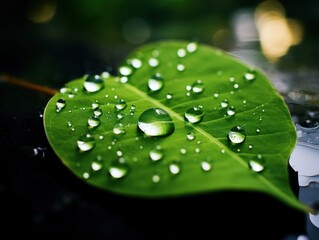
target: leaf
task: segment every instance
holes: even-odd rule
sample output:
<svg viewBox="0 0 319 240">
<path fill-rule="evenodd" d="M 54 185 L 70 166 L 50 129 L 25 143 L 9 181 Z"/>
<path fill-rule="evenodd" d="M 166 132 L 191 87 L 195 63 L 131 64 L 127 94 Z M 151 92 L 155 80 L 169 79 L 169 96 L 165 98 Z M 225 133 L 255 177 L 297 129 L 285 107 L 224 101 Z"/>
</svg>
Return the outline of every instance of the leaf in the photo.
<svg viewBox="0 0 319 240">
<path fill-rule="evenodd" d="M 119 68 L 119 76 L 110 76 L 106 73 L 96 76 L 85 76 L 67 83 L 48 103 L 45 110 L 44 119 L 46 135 L 56 154 L 71 171 L 89 184 L 116 193 L 144 197 L 165 197 L 225 190 L 242 190 L 259 191 L 273 196 L 298 210 L 307 210 L 306 206 L 302 205 L 291 190 L 288 175 L 288 159 L 296 143 L 296 132 L 289 112 L 282 98 L 270 82 L 259 69 L 254 69 L 222 51 L 209 46 L 193 42 L 173 41 L 163 41 L 144 46 L 131 53 Z M 77 144 L 80 139 L 81 152 Z"/>
</svg>

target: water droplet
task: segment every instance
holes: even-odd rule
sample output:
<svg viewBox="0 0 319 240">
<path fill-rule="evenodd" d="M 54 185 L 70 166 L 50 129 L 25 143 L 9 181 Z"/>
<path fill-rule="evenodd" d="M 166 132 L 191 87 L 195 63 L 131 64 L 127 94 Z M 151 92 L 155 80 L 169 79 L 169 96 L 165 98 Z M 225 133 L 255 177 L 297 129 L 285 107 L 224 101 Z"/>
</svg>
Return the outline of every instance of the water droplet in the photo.
<svg viewBox="0 0 319 240">
<path fill-rule="evenodd" d="M 198 80 L 194 83 L 193 83 L 191 87 L 192 87 L 191 89 L 193 93 L 202 93 L 204 90 L 204 86 L 201 80 Z"/>
<path fill-rule="evenodd" d="M 113 128 L 113 133 L 117 135 L 122 135 L 126 133 L 125 126 L 121 123 L 116 124 Z"/>
<path fill-rule="evenodd" d="M 236 110 L 235 107 L 232 106 L 228 108 L 226 112 L 228 116 L 232 116 L 236 114 Z"/>
<path fill-rule="evenodd" d="M 122 110 L 126 108 L 127 106 L 126 101 L 123 99 L 119 99 L 116 101 L 115 108 L 118 110 Z"/>
<path fill-rule="evenodd" d="M 224 108 L 228 107 L 228 100 L 226 99 L 224 99 L 220 104 L 222 108 Z"/>
<path fill-rule="evenodd" d="M 191 42 L 189 43 L 188 43 L 186 48 L 188 52 L 192 53 L 196 51 L 198 47 L 198 44 L 195 42 Z"/>
<path fill-rule="evenodd" d="M 124 118 L 124 114 L 122 113 L 118 113 L 117 115 L 117 119 L 119 119 L 119 120 Z"/>
<path fill-rule="evenodd" d="M 159 64 L 159 63 L 158 59 L 154 58 L 150 58 L 148 62 L 149 66 L 153 67 L 157 67 Z"/>
<path fill-rule="evenodd" d="M 264 166 L 262 162 L 263 161 L 257 160 L 250 160 L 249 163 L 249 167 L 255 172 L 260 172 L 264 170 Z"/>
<path fill-rule="evenodd" d="M 211 170 L 212 167 L 210 163 L 206 161 L 202 161 L 201 163 L 201 167 L 203 171 L 207 172 Z"/>
<path fill-rule="evenodd" d="M 164 83 L 163 79 L 161 75 L 157 73 L 148 80 L 148 88 L 152 91 L 157 91 L 163 88 L 164 84 Z"/>
<path fill-rule="evenodd" d="M 109 170 L 108 170 L 111 177 L 115 179 L 120 179 L 128 175 L 130 168 L 128 164 L 125 161 L 121 160 L 116 160 L 112 162 L 109 167 Z"/>
<path fill-rule="evenodd" d="M 98 101 L 94 102 L 91 104 L 93 110 L 99 108 L 100 105 Z"/>
<path fill-rule="evenodd" d="M 236 83 L 233 85 L 234 89 L 238 89 L 239 88 L 239 84 L 237 83 Z"/>
<path fill-rule="evenodd" d="M 245 131 L 242 127 L 238 126 L 233 127 L 231 130 L 230 130 L 228 134 L 228 138 L 231 142 L 233 144 L 239 144 L 245 141 L 246 135 Z"/>
<path fill-rule="evenodd" d="M 250 149 L 254 148 L 252 147 L 254 146 L 250 144 L 248 147 Z"/>
<path fill-rule="evenodd" d="M 131 65 L 136 69 L 138 69 L 142 67 L 142 61 L 139 59 L 135 58 L 131 60 Z"/>
<path fill-rule="evenodd" d="M 220 97 L 219 96 L 219 93 L 215 93 L 212 95 L 216 98 Z"/>
<path fill-rule="evenodd" d="M 71 88 L 67 87 L 63 87 L 60 89 L 60 93 L 67 94 L 72 92 Z"/>
<path fill-rule="evenodd" d="M 97 109 L 94 109 L 93 113 L 95 117 L 100 117 L 102 114 L 103 113 L 101 109 L 99 108 L 95 108 Z"/>
<path fill-rule="evenodd" d="M 184 115 L 187 121 L 191 123 L 197 123 L 201 121 L 203 117 L 204 113 L 201 108 L 197 107 L 194 107 L 190 108 L 186 111 Z"/>
<path fill-rule="evenodd" d="M 124 65 L 119 68 L 119 72 L 122 76 L 126 76 L 126 77 L 131 75 L 133 71 L 131 67 L 129 66 Z"/>
<path fill-rule="evenodd" d="M 177 70 L 181 72 L 185 70 L 185 65 L 181 64 L 178 64 L 177 66 Z"/>
<path fill-rule="evenodd" d="M 250 70 L 244 74 L 244 78 L 248 81 L 253 81 L 256 77 L 254 70 Z"/>
<path fill-rule="evenodd" d="M 82 175 L 83 178 L 85 179 L 89 179 L 90 178 L 90 174 L 86 172 L 85 171 Z"/>
<path fill-rule="evenodd" d="M 182 58 L 186 56 L 186 50 L 181 48 L 182 49 L 178 49 L 177 54 L 178 57 Z"/>
<path fill-rule="evenodd" d="M 170 92 L 169 91 L 166 95 L 166 99 L 169 100 L 171 100 L 173 98 L 173 94 Z"/>
<path fill-rule="evenodd" d="M 175 161 L 169 164 L 169 172 L 174 175 L 176 175 L 180 173 L 181 169 L 180 163 L 176 161 Z"/>
<path fill-rule="evenodd" d="M 187 140 L 191 141 L 195 139 L 196 138 L 194 132 L 189 132 L 187 135 Z"/>
<path fill-rule="evenodd" d="M 229 79 L 230 82 L 234 82 L 235 81 L 235 77 L 233 76 L 232 75 Z"/>
<path fill-rule="evenodd" d="M 106 71 L 105 71 L 101 73 L 101 77 L 105 79 L 109 78 L 110 77 L 110 73 Z"/>
<path fill-rule="evenodd" d="M 91 93 L 100 91 L 104 86 L 104 82 L 100 76 L 98 75 L 87 75 L 85 80 L 84 83 L 84 87 L 86 91 Z"/>
<path fill-rule="evenodd" d="M 80 136 L 77 142 L 77 144 L 78 148 L 82 151 L 88 151 L 92 149 L 95 145 L 95 139 L 92 135 L 88 134 L 84 134 Z"/>
<path fill-rule="evenodd" d="M 62 111 L 62 110 L 66 105 L 66 101 L 63 99 L 61 98 L 57 100 L 56 105 L 56 112 L 58 112 Z"/>
<path fill-rule="evenodd" d="M 91 165 L 92 170 L 94 171 L 98 171 L 102 169 L 102 165 L 101 162 L 97 161 L 93 161 Z"/>
<path fill-rule="evenodd" d="M 181 148 L 180 151 L 181 154 L 184 155 L 187 153 L 187 149 L 185 148 Z"/>
<path fill-rule="evenodd" d="M 149 156 L 152 161 L 157 161 L 161 160 L 164 156 L 162 149 L 159 147 L 158 147 L 154 149 L 149 152 Z"/>
<path fill-rule="evenodd" d="M 260 128 L 257 128 L 256 131 L 258 133 L 262 132 L 261 131 Z"/>
<path fill-rule="evenodd" d="M 100 117 L 93 116 L 94 117 L 90 117 L 88 120 L 88 124 L 90 128 L 94 128 L 99 126 L 101 123 L 101 122 L 99 118 Z"/>
<path fill-rule="evenodd" d="M 161 136 L 168 135 L 173 133 L 175 129 L 175 126 L 169 114 L 164 110 L 160 108 L 150 108 L 142 113 L 139 118 L 138 122 L 138 126 L 140 130 L 144 132 L 147 136 Z"/>
<path fill-rule="evenodd" d="M 159 183 L 160 181 L 160 176 L 156 174 L 155 173 L 152 177 L 152 182 L 155 183 Z"/>
<path fill-rule="evenodd" d="M 200 153 L 201 151 L 201 149 L 197 147 L 196 149 L 195 147 L 195 153 Z"/>
</svg>

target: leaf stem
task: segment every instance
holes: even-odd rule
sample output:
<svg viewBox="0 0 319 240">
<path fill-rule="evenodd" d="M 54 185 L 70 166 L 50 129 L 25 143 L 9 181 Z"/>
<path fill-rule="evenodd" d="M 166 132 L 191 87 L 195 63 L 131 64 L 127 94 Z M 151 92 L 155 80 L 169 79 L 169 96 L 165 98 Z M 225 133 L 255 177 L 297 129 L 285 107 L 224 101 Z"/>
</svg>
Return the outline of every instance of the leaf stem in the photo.
<svg viewBox="0 0 319 240">
<path fill-rule="evenodd" d="M 11 84 L 19 86 L 25 88 L 29 89 L 42 93 L 49 95 L 53 95 L 58 92 L 58 90 L 48 87 L 40 85 L 33 83 L 30 82 L 20 78 L 17 78 L 17 77 L 5 74 L 1 74 L 0 77 L 0 81 L 6 82 Z"/>
</svg>

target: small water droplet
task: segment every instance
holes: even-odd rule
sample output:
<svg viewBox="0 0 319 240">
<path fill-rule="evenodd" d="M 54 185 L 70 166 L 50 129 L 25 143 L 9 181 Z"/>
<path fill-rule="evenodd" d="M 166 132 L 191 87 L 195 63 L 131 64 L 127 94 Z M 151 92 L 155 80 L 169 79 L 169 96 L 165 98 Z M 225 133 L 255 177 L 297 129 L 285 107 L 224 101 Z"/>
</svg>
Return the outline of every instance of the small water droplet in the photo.
<svg viewBox="0 0 319 240">
<path fill-rule="evenodd" d="M 169 114 L 164 110 L 160 108 L 150 108 L 142 113 L 139 118 L 138 122 L 138 126 L 140 130 L 144 132 L 147 136 L 161 136 L 168 135 L 173 133 L 175 129 L 175 126 Z"/>
<path fill-rule="evenodd" d="M 124 114 L 122 113 L 118 113 L 117 115 L 117 119 L 119 119 L 119 120 L 124 118 Z"/>
<path fill-rule="evenodd" d="M 173 94 L 170 92 L 169 91 L 166 95 L 166 99 L 169 100 L 171 100 L 173 98 Z"/>
<path fill-rule="evenodd" d="M 187 44 L 186 48 L 188 52 L 192 53 L 196 51 L 198 47 L 198 44 L 195 42 L 191 42 Z"/>
<path fill-rule="evenodd" d="M 130 66 L 124 65 L 119 68 L 119 72 L 122 76 L 126 76 L 126 77 L 131 75 L 133 72 L 133 70 Z"/>
<path fill-rule="evenodd" d="M 152 182 L 155 183 L 159 183 L 160 181 L 160 176 L 156 174 L 155 173 L 152 177 Z"/>
<path fill-rule="evenodd" d="M 105 79 L 109 78 L 110 77 L 110 73 L 106 71 L 104 71 L 101 73 L 101 77 Z"/>
<path fill-rule="evenodd" d="M 221 153 L 224 154 L 225 152 L 225 150 L 223 149 L 221 149 Z"/>
<path fill-rule="evenodd" d="M 71 88 L 67 87 L 62 87 L 59 91 L 61 92 L 59 93 L 68 94 L 72 92 Z"/>
<path fill-rule="evenodd" d="M 115 108 L 118 110 L 122 110 L 126 108 L 127 106 L 126 101 L 123 99 L 119 99 L 116 101 Z"/>
<path fill-rule="evenodd" d="M 148 80 L 148 88 L 152 91 L 157 91 L 163 88 L 164 84 L 164 82 L 162 76 L 158 73 L 157 73 Z"/>
<path fill-rule="evenodd" d="M 180 154 L 185 155 L 187 153 L 187 149 L 185 148 L 181 148 L 180 150 Z"/>
<path fill-rule="evenodd" d="M 177 50 L 177 56 L 181 58 L 185 57 L 186 55 L 186 50 L 181 48 Z"/>
<path fill-rule="evenodd" d="M 169 164 L 169 172 L 174 175 L 176 175 L 180 173 L 181 169 L 180 163 L 176 161 L 175 161 Z"/>
<path fill-rule="evenodd" d="M 228 107 L 228 103 L 229 104 L 227 99 L 224 99 L 220 104 L 221 107 L 224 108 Z"/>
<path fill-rule="evenodd" d="M 212 95 L 216 98 L 220 97 L 219 96 L 219 93 L 215 93 Z"/>
<path fill-rule="evenodd" d="M 100 161 L 93 161 L 91 165 L 92 170 L 94 171 L 98 171 L 102 169 L 102 165 Z"/>
<path fill-rule="evenodd" d="M 149 152 L 149 156 L 152 161 L 157 161 L 161 160 L 164 156 L 162 149 L 159 147 L 158 147 L 154 149 Z"/>
<path fill-rule="evenodd" d="M 231 130 L 230 130 L 228 134 L 228 138 L 231 142 L 233 144 L 239 144 L 245 141 L 246 135 L 245 131 L 242 127 L 238 126 L 233 127 Z"/>
<path fill-rule="evenodd" d="M 254 70 L 250 70 L 244 74 L 244 78 L 248 81 L 252 81 L 256 78 L 255 71 Z"/>
<path fill-rule="evenodd" d="M 100 76 L 98 75 L 87 75 L 85 80 L 84 83 L 84 87 L 86 91 L 91 93 L 100 91 L 104 86 L 104 82 Z"/>
<path fill-rule="evenodd" d="M 85 179 L 89 179 L 90 178 L 90 174 L 86 172 L 85 171 L 82 175 L 83 178 Z"/>
<path fill-rule="evenodd" d="M 184 115 L 186 120 L 191 123 L 197 123 L 201 121 L 203 117 L 204 113 L 201 108 L 197 107 L 194 107 L 190 108 L 186 111 Z"/>
<path fill-rule="evenodd" d="M 149 66 L 153 67 L 157 67 L 159 64 L 159 62 L 157 58 L 150 58 L 148 62 Z"/>
<path fill-rule="evenodd" d="M 77 144 L 78 148 L 82 151 L 88 151 L 92 149 L 95 145 L 95 139 L 92 135 L 88 134 L 84 134 L 80 136 L 77 142 Z"/>
<path fill-rule="evenodd" d="M 250 144 L 248 147 L 250 149 L 254 148 L 252 147 L 254 146 Z"/>
<path fill-rule="evenodd" d="M 187 140 L 192 141 L 196 138 L 194 132 L 189 132 L 187 135 Z"/>
<path fill-rule="evenodd" d="M 99 108 L 100 105 L 98 101 L 94 102 L 91 104 L 93 110 Z"/>
<path fill-rule="evenodd" d="M 210 163 L 206 161 L 202 161 L 201 163 L 201 167 L 203 171 L 207 172 L 211 170 L 212 167 Z"/>
<path fill-rule="evenodd" d="M 136 69 L 138 69 L 142 67 L 142 61 L 140 59 L 136 58 L 135 58 L 131 60 L 131 65 Z"/>
<path fill-rule="evenodd" d="M 64 109 L 66 105 L 66 101 L 63 99 L 61 98 L 57 100 L 56 105 L 56 112 L 59 112 L 63 110 L 61 109 Z"/>
<path fill-rule="evenodd" d="M 117 135 L 122 135 L 126 133 L 125 126 L 121 123 L 117 123 L 119 124 L 115 124 L 115 126 L 113 128 L 113 133 Z"/>
<path fill-rule="evenodd" d="M 100 118 L 95 116 L 91 117 L 88 119 L 88 124 L 90 128 L 94 128 L 99 126 L 101 123 Z"/>
<path fill-rule="evenodd" d="M 110 164 L 109 169 L 108 171 L 111 177 L 115 179 L 119 179 L 123 178 L 128 175 L 130 168 L 128 164 L 125 161 L 121 160 L 115 160 Z"/>
<path fill-rule="evenodd" d="M 177 70 L 181 72 L 185 70 L 185 65 L 181 64 L 178 64 L 176 68 L 177 68 Z"/>
<path fill-rule="evenodd" d="M 260 160 L 256 161 L 258 160 L 250 160 L 249 163 L 249 167 L 255 172 L 262 172 L 264 170 L 264 166 Z"/>
<path fill-rule="evenodd" d="M 200 153 L 201 151 L 201 149 L 197 147 L 196 149 L 195 147 L 195 153 Z"/>
<path fill-rule="evenodd" d="M 236 114 L 236 110 L 235 107 L 231 106 L 227 109 L 227 111 L 226 112 L 228 116 L 232 116 Z"/>
<path fill-rule="evenodd" d="M 191 89 L 193 93 L 202 93 L 204 90 L 204 85 L 201 80 L 198 80 L 192 84 Z"/>
<path fill-rule="evenodd" d="M 260 133 L 261 131 L 260 127 L 259 129 L 258 127 L 256 130 L 256 133 Z"/>
<path fill-rule="evenodd" d="M 94 109 L 93 113 L 95 117 L 100 117 L 102 114 L 103 113 L 101 109 L 99 108 L 95 108 L 97 109 Z"/>
<path fill-rule="evenodd" d="M 239 89 L 239 85 L 240 84 L 236 83 L 233 85 L 234 89 Z"/>
</svg>

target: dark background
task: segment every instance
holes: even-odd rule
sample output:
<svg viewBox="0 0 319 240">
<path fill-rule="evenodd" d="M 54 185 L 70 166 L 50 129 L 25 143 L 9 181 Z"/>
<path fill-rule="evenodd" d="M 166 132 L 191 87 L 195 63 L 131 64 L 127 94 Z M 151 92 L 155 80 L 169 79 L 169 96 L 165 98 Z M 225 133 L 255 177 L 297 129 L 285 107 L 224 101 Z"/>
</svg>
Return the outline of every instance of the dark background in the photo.
<svg viewBox="0 0 319 240">
<path fill-rule="evenodd" d="M 245 192 L 222 192 L 162 200 L 135 199 L 104 192 L 87 185 L 70 173 L 54 154 L 45 137 L 42 120 L 43 110 L 51 96 L 12 85 L 0 81 L 0 143 L 1 147 L 0 174 L 0 199 L 1 235 L 8 234 L 4 239 L 57 239 L 67 237 L 78 239 L 174 239 L 195 236 L 197 240 L 206 237 L 210 239 L 294 239 L 301 234 L 305 234 L 305 215 L 268 196 L 259 193 Z M 233 0 L 217 1 L 191 0 L 58 0 L 13 0 L 0 2 L 0 74 L 7 74 L 39 84 L 57 89 L 67 82 L 87 73 L 99 73 L 106 71 L 116 74 L 116 67 L 134 48 L 152 41 L 171 39 L 193 40 L 215 46 L 235 54 L 264 69 L 283 95 L 296 88 L 318 92 L 318 77 L 319 1 L 281 1 L 287 18 L 298 20 L 303 30 L 302 41 L 289 49 L 288 53 L 273 62 L 268 61 L 263 54 L 258 40 L 239 43 L 236 39 L 234 24 L 239 13 L 243 11 L 253 12 L 261 1 L 248 0 L 244 1 Z M 289 168 L 292 188 L 298 196 L 297 174 Z"/>
</svg>

